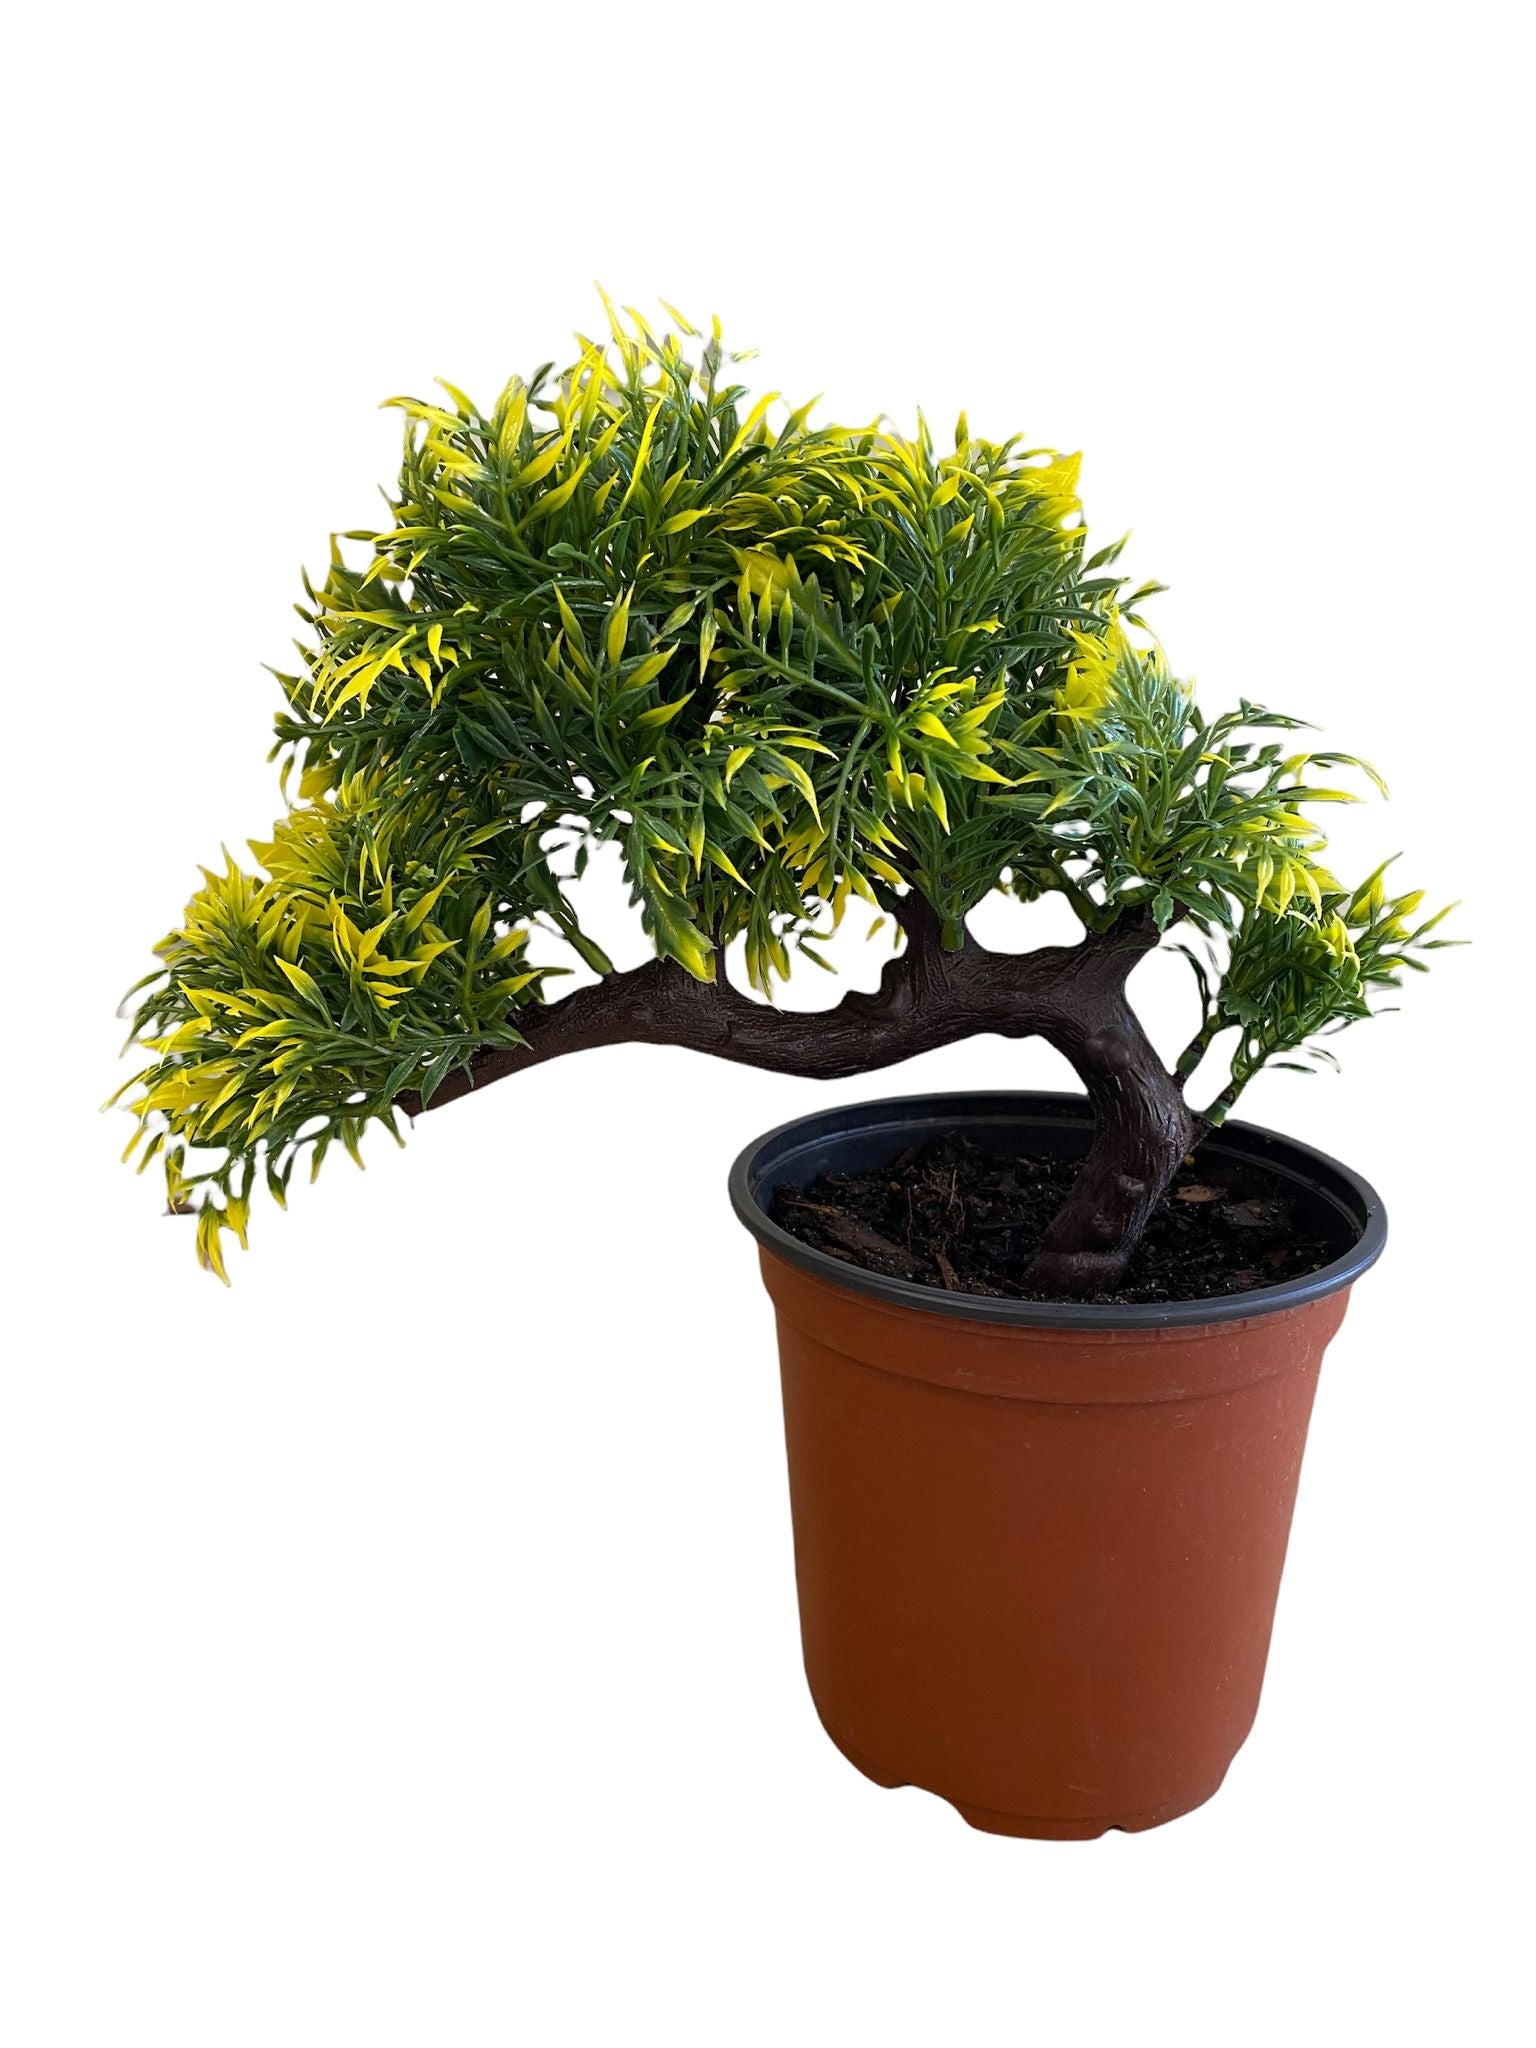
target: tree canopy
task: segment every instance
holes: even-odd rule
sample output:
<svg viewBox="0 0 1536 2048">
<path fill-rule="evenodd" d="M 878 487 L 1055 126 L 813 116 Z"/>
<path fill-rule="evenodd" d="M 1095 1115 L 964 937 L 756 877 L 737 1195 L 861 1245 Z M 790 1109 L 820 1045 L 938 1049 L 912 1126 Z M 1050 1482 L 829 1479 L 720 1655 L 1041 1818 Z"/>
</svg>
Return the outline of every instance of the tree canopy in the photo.
<svg viewBox="0 0 1536 2048">
<path fill-rule="evenodd" d="M 1246 702 L 1208 718 L 1145 628 L 1140 610 L 1156 586 L 1127 587 L 1113 545 L 1091 552 L 1078 500 L 1078 457 L 975 436 L 963 416 L 942 450 L 928 428 L 814 426 L 811 406 L 750 397 L 721 341 L 673 314 L 666 332 L 611 313 L 610 339 L 580 342 L 573 364 L 511 379 L 488 413 L 450 385 L 440 403 L 403 399 L 405 450 L 388 526 L 334 541 L 328 575 L 306 591 L 301 669 L 284 675 L 277 736 L 289 806 L 253 859 L 209 871 L 136 995 L 135 1037 L 153 1057 L 128 1085 L 140 1163 L 161 1157 L 173 1207 L 196 1207 L 200 1257 L 222 1275 L 221 1231 L 242 1241 L 259 1180 L 282 1202 L 297 1158 L 357 1147 L 364 1129 L 466 1086 L 489 1055 L 514 1065 L 535 1021 L 561 1005 L 555 968 L 525 964 L 528 933 L 542 926 L 605 978 L 613 967 L 581 925 L 566 877 L 597 844 L 614 843 L 656 954 L 671 976 L 709 985 L 740 938 L 751 983 L 765 996 L 838 925 L 853 895 L 889 914 L 898 946 L 923 905 L 942 951 L 965 947 L 967 915 L 991 892 L 1065 895 L 1091 938 L 1138 924 L 1188 949 L 1205 1008 L 1183 1075 L 1225 1026 L 1238 1027 L 1231 1082 L 1207 1114 L 1217 1121 L 1264 1062 L 1308 1057 L 1435 943 L 1416 894 L 1392 892 L 1382 869 L 1352 889 L 1329 874 L 1313 812 L 1371 770 L 1349 756 L 1296 749 L 1296 718 Z"/>
</svg>

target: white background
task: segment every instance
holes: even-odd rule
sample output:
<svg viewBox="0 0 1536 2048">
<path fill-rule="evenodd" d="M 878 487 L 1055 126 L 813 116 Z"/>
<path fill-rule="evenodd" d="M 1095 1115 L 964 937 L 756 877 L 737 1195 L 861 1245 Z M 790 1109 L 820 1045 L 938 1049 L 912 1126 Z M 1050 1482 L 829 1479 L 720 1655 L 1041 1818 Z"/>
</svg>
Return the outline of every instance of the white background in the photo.
<svg viewBox="0 0 1536 2048">
<path fill-rule="evenodd" d="M 1518 10 L 1483 6 L 1183 7 L 667 8 L 36 8 L 12 51 L 8 225 L 6 1154 L 9 1353 L 0 1394 L 0 2030 L 13 2047 L 677 2042 L 1514 2041 L 1527 1799 L 1530 1167 L 1527 910 L 1515 905 L 1529 795 L 1530 345 Z M 258 1225 L 228 1294 L 195 1269 L 189 1234 L 115 1160 L 128 1126 L 95 1110 L 116 1079 L 114 1006 L 210 858 L 270 824 L 277 792 L 263 755 L 302 562 L 321 565 L 329 531 L 373 521 L 400 427 L 376 402 L 442 375 L 489 397 L 599 320 L 593 277 L 620 299 L 723 314 L 758 379 L 850 419 L 883 409 L 1084 450 L 1090 522 L 1173 588 L 1155 614 L 1173 660 L 1214 706 L 1243 692 L 1307 714 L 1384 766 L 1395 800 L 1343 820 L 1341 867 L 1396 849 L 1475 942 L 1343 1043 L 1343 1077 L 1265 1079 L 1244 1108 L 1351 1160 L 1382 1187 L 1394 1234 L 1326 1364 L 1260 1723 L 1216 1802 L 1161 1832 L 1065 1846 L 985 1838 L 928 1795 L 875 1790 L 822 1737 L 800 1675 L 770 1311 L 722 1188 L 730 1157 L 761 1128 L 841 1096 L 1063 1079 L 1048 1051 L 981 1039 L 836 1090 L 628 1048 L 587 1055 L 425 1120 L 402 1155 L 382 1140 Z M 1166 1045 L 1188 998 L 1159 962 L 1136 984 Z"/>
</svg>

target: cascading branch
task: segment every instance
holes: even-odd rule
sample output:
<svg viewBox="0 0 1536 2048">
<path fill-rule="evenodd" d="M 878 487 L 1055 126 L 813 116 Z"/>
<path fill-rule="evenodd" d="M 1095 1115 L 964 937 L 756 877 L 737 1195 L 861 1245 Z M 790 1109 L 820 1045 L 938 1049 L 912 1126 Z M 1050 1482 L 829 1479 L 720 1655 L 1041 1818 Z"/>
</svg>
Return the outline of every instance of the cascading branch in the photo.
<svg viewBox="0 0 1536 2048">
<path fill-rule="evenodd" d="M 1351 798 L 1329 778 L 1364 765 L 1345 755 L 1287 751 L 1298 720 L 1247 702 L 1208 720 L 1147 635 L 1110 546 L 1090 555 L 1078 503 L 1078 458 L 974 437 L 962 416 L 949 452 L 886 427 L 813 427 L 805 405 L 775 423 L 776 393 L 751 402 L 720 343 L 676 316 L 664 337 L 609 310 L 612 340 L 508 385 L 489 415 L 449 385 L 442 405 L 399 399 L 408 427 L 392 521 L 307 591 L 302 673 L 284 675 L 276 735 L 298 795 L 247 870 L 209 871 L 138 995 L 133 1034 L 152 1059 L 127 1085 L 140 1165 L 161 1158 L 173 1209 L 196 1211 L 199 1257 L 223 1277 L 222 1232 L 243 1243 L 258 1181 L 282 1204 L 296 1161 L 385 1126 L 553 1056 L 603 1042 L 671 1042 L 804 1076 L 854 1075 L 977 1031 L 1044 1035 L 1072 1060 L 1097 1111 L 1094 1148 L 1030 1275 L 1033 1284 L 1076 1295 L 1113 1285 L 1182 1155 L 1266 1061 L 1327 1056 L 1316 1040 L 1358 1017 L 1438 940 L 1416 894 L 1390 894 L 1381 870 L 1351 891 L 1326 872 L 1313 807 Z M 784 1014 L 733 989 L 721 963 L 739 938 L 752 986 L 766 995 L 839 924 L 854 895 L 891 917 L 896 949 L 877 991 L 816 1015 Z M 1169 931 L 1191 959 L 1204 1003 L 1201 1029 L 1170 1075 L 1144 1037 L 1124 993 L 1130 968 Z M 617 846 L 656 959 L 620 974 L 581 928 L 566 879 L 605 841 Z M 1080 945 L 996 955 L 968 935 L 966 917 L 993 889 L 1025 901 L 1060 891 L 1085 927 Z M 523 953 L 532 930 L 557 934 L 600 978 L 561 999 Z M 1229 1084 L 1197 1119 L 1182 1085 L 1227 1026 L 1237 1031 Z"/>
</svg>

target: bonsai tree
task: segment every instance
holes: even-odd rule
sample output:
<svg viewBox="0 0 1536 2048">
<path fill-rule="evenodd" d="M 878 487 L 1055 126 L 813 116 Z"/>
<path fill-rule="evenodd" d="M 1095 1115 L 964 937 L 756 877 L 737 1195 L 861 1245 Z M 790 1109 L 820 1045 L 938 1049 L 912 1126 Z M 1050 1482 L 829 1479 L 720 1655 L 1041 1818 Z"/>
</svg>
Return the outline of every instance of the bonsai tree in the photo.
<svg viewBox="0 0 1536 2048">
<path fill-rule="evenodd" d="M 1045 1037 L 1076 1069 L 1096 1114 L 1093 1147 L 1028 1276 L 1035 1287 L 1075 1296 L 1113 1286 L 1182 1157 L 1264 1064 L 1305 1062 L 1439 941 L 1381 869 L 1353 888 L 1326 871 L 1314 807 L 1349 799 L 1332 779 L 1362 762 L 1293 748 L 1298 719 L 1248 702 L 1207 717 L 1149 636 L 1110 546 L 1090 552 L 1078 505 L 1078 458 L 975 437 L 963 416 L 945 453 L 928 432 L 811 425 L 809 405 L 774 420 L 775 393 L 750 401 L 721 345 L 680 318 L 665 336 L 610 312 L 611 342 L 585 341 L 569 369 L 512 379 L 488 414 L 450 385 L 442 404 L 408 400 L 401 478 L 383 531 L 349 534 L 299 611 L 309 631 L 276 724 L 287 808 L 249 870 L 232 860 L 206 876 L 138 994 L 133 1033 L 153 1057 L 128 1085 L 140 1164 L 161 1157 L 173 1210 L 195 1210 L 199 1257 L 223 1276 L 222 1232 L 244 1242 L 257 1181 L 282 1205 L 295 1164 L 426 1111 L 571 1051 L 616 1042 L 668 1043 L 804 1077 L 851 1077 L 974 1033 Z M 888 918 L 893 950 L 878 990 L 816 1015 L 773 1008 L 774 988 L 835 929 L 855 896 Z M 1153 1051 L 1126 996 L 1127 976 L 1163 942 L 1188 953 L 1204 1005 L 1200 1029 L 1172 1073 Z M 602 843 L 615 844 L 656 957 L 619 973 L 582 927 L 568 885 Z M 1059 893 L 1083 924 L 1081 942 L 1004 956 L 970 935 L 966 917 L 994 889 L 1021 902 Z M 524 950 L 531 931 L 552 933 L 599 978 L 567 994 Z M 1233 1027 L 1230 1078 L 1198 1117 L 1183 1086 L 1215 1038 Z M 725 951 L 740 939 L 752 997 L 727 978 Z"/>
</svg>

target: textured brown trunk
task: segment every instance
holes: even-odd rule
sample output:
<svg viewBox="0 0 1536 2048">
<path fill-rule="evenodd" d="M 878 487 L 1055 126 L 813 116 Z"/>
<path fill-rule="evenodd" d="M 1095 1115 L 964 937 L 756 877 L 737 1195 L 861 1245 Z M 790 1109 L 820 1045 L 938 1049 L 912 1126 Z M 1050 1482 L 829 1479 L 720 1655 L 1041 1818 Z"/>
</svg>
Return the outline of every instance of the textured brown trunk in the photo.
<svg viewBox="0 0 1536 2048">
<path fill-rule="evenodd" d="M 440 1107 L 504 1077 L 569 1053 L 612 1043 L 675 1044 L 737 1062 L 808 1078 L 840 1079 L 872 1071 L 971 1035 L 1043 1036 L 1074 1065 L 1095 1112 L 1095 1139 L 1083 1168 L 1029 1272 L 1030 1283 L 1072 1299 L 1113 1288 L 1197 1129 L 1178 1087 L 1145 1037 L 1126 997 L 1125 984 L 1134 965 L 1158 943 L 1156 930 L 1144 913 L 1130 912 L 1108 932 L 1088 935 L 1078 944 L 1006 956 L 967 940 L 953 953 L 942 948 L 937 919 L 922 897 L 908 895 L 898 909 L 908 942 L 873 994 L 851 993 L 831 1012 L 790 1014 L 743 996 L 723 976 L 703 984 L 672 962 L 657 960 L 631 972 L 617 973 L 556 1002 L 517 1012 L 521 1047 L 486 1049 L 444 1080 L 427 1105 L 410 1095 L 400 1098 L 407 1115 Z"/>
<path fill-rule="evenodd" d="M 1053 1220 L 1026 1277 L 1032 1286 L 1073 1300 L 1116 1287 L 1150 1217 L 1195 1138 L 1195 1124 L 1177 1084 L 1152 1048 L 1127 1000 L 1122 981 L 1053 1038 L 1083 1080 L 1094 1113 L 1095 1133 L 1090 1152 L 1063 1206 Z"/>
</svg>

